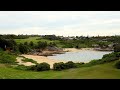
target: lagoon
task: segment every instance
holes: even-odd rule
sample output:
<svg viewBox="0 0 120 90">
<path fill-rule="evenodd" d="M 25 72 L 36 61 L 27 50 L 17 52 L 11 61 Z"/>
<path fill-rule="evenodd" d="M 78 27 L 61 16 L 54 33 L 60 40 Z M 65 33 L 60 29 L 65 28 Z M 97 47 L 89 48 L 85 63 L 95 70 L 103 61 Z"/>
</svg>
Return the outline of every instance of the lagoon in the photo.
<svg viewBox="0 0 120 90">
<path fill-rule="evenodd" d="M 85 62 L 86 63 L 92 60 L 96 59 L 100 59 L 104 56 L 102 55 L 108 54 L 113 52 L 111 51 L 101 51 L 87 50 L 81 50 L 78 52 L 67 52 L 64 54 L 54 54 L 54 56 L 48 56 L 48 58 L 59 60 L 71 61 L 76 62 Z"/>
</svg>

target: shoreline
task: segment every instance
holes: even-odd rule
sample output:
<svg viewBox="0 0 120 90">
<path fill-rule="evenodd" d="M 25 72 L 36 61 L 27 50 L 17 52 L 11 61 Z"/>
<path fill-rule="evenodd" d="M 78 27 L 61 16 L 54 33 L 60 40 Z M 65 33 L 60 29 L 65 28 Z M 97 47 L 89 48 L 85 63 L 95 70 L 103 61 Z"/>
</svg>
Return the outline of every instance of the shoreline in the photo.
<svg viewBox="0 0 120 90">
<path fill-rule="evenodd" d="M 66 52 L 77 52 L 85 50 L 90 50 L 95 51 L 94 48 L 83 48 L 79 49 L 73 48 L 64 48 L 63 50 Z"/>
<path fill-rule="evenodd" d="M 33 60 L 38 62 L 36 63 L 41 63 L 45 62 L 49 64 L 51 69 L 52 67 L 53 69 L 53 64 L 56 63 L 62 62 L 65 63 L 69 61 L 65 60 L 62 60 L 52 59 L 48 57 L 45 56 L 35 55 L 34 55 L 23 54 L 19 56 L 24 56 L 26 58 L 33 59 Z M 66 52 L 78 52 L 86 50 L 98 51 L 93 48 L 84 48 L 80 49 L 72 48 L 64 48 L 63 51 Z M 28 66 L 32 65 L 34 64 L 29 62 L 23 63 L 21 63 L 20 59 L 19 61 L 20 63 L 25 65 Z M 72 61 L 75 62 L 77 61 Z"/>
<path fill-rule="evenodd" d="M 49 64 L 50 64 L 50 68 L 53 68 L 53 64 L 55 63 L 64 62 L 64 63 L 68 61 L 63 60 L 59 60 L 51 59 L 47 57 L 43 56 L 33 55 L 22 54 L 21 56 L 24 56 L 26 58 L 33 59 L 33 60 L 38 62 L 36 63 L 41 63 L 45 62 Z M 29 64 L 30 66 L 30 63 Z"/>
</svg>

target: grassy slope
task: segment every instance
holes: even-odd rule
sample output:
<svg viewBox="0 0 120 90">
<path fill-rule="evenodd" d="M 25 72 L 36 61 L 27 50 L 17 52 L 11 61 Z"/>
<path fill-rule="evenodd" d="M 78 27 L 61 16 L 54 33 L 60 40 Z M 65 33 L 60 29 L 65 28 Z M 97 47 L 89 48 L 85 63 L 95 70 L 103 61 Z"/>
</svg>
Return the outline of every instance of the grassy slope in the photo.
<svg viewBox="0 0 120 90">
<path fill-rule="evenodd" d="M 59 42 L 61 41 L 57 40 L 52 41 L 50 40 L 40 38 L 42 39 L 39 40 L 35 40 L 41 37 L 30 37 L 26 39 L 15 39 L 15 40 L 19 45 L 19 43 L 23 43 L 27 41 L 28 42 L 33 41 L 35 44 L 39 41 L 46 41 L 47 43 L 54 42 L 59 46 L 57 47 L 62 47 L 62 46 Z"/>
<path fill-rule="evenodd" d="M 86 67 L 74 69 L 72 69 L 61 71 L 50 71 L 38 72 L 26 71 L 18 70 L 10 68 L 6 68 L 0 65 L 0 78 L 3 79 L 108 79 L 106 78 L 111 79 L 120 79 L 120 70 L 115 68 L 114 67 L 114 63 L 116 62 L 112 62 L 110 63 L 99 65 L 94 66 L 90 67 Z"/>
<path fill-rule="evenodd" d="M 28 42 L 33 41 L 35 43 L 39 41 L 45 41 L 50 42 L 50 40 L 43 39 L 39 40 L 35 40 L 41 37 L 30 37 L 26 39 L 16 39 L 14 40 L 18 43 L 23 43 L 27 41 Z"/>
</svg>

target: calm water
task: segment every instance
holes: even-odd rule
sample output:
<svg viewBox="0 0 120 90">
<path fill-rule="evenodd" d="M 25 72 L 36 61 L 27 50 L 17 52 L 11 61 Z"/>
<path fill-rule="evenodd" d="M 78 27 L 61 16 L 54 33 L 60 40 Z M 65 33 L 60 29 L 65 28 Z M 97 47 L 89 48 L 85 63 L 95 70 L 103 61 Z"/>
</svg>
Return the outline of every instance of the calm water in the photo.
<svg viewBox="0 0 120 90">
<path fill-rule="evenodd" d="M 60 60 L 74 61 L 83 62 L 88 62 L 94 59 L 101 59 L 103 55 L 108 54 L 113 52 L 109 51 L 96 51 L 86 50 L 82 51 L 82 50 L 78 52 L 67 52 L 64 54 L 55 54 L 55 56 L 47 56 L 50 58 Z"/>
</svg>

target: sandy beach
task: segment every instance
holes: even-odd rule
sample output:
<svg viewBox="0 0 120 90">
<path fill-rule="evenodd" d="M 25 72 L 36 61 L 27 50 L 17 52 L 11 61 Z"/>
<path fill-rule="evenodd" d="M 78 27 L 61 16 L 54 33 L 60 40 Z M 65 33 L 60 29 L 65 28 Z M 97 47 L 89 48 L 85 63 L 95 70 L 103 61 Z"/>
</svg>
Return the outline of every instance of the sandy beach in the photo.
<svg viewBox="0 0 120 90">
<path fill-rule="evenodd" d="M 83 48 L 79 49 L 73 48 L 64 48 L 64 51 L 73 52 L 77 52 L 85 50 L 95 50 L 92 48 Z"/>
<path fill-rule="evenodd" d="M 25 57 L 28 58 L 32 59 L 36 61 L 38 62 L 36 63 L 41 63 L 45 62 L 49 64 L 50 64 L 50 68 L 53 68 L 53 64 L 56 63 L 60 62 L 64 62 L 64 63 L 68 61 L 62 60 L 57 60 L 53 59 L 43 56 L 34 55 L 30 55 L 22 54 L 24 55 L 20 55 Z M 70 48 L 65 48 L 64 51 L 73 52 L 77 52 L 85 50 L 94 50 L 91 48 L 84 48 L 80 49 Z M 22 62 L 21 59 L 23 58 L 19 57 L 18 56 L 17 60 L 19 63 L 20 64 L 27 65 L 25 66 L 35 65 L 33 63 L 29 62 Z"/>
<path fill-rule="evenodd" d="M 64 62 L 64 63 L 68 61 L 60 60 L 56 60 L 48 58 L 44 56 L 31 55 L 27 55 L 23 54 L 25 55 L 20 55 L 25 57 L 28 58 L 32 59 L 36 61 L 38 62 L 36 63 L 41 63 L 45 62 L 49 64 L 50 64 L 50 68 L 53 68 L 53 64 L 56 63 L 60 62 Z M 28 65 L 33 65 L 33 63 L 22 63 L 25 65 L 30 66 Z"/>
</svg>

